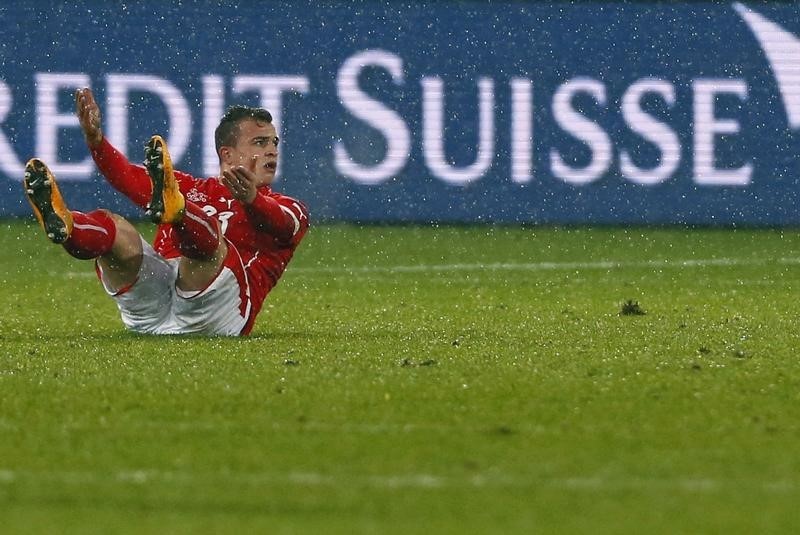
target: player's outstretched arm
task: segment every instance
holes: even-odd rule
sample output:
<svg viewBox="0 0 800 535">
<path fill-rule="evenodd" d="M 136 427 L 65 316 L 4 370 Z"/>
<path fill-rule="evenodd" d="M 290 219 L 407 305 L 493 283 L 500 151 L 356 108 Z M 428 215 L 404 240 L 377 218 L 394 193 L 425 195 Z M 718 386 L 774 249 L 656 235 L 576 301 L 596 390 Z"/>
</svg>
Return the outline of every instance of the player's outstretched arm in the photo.
<svg viewBox="0 0 800 535">
<path fill-rule="evenodd" d="M 101 127 L 101 113 L 90 88 L 82 88 L 75 93 L 76 111 L 87 144 L 98 169 L 113 187 L 122 193 L 139 206 L 146 207 L 151 197 L 152 186 L 149 178 L 143 166 L 134 165 L 119 151 L 112 146 L 104 137 Z"/>
<path fill-rule="evenodd" d="M 101 113 L 90 88 L 82 88 L 77 91 L 75 95 L 76 105 L 76 112 L 87 144 L 90 148 L 98 146 L 103 141 L 103 136 L 101 128 Z"/>
</svg>

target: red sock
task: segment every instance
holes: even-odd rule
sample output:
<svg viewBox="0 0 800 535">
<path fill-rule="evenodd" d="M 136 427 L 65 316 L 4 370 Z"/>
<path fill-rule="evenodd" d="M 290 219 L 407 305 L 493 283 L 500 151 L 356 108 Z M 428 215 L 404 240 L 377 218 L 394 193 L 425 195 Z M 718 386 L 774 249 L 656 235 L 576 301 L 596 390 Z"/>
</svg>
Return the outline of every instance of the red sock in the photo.
<svg viewBox="0 0 800 535">
<path fill-rule="evenodd" d="M 180 223 L 173 224 L 177 239 L 177 245 L 182 255 L 188 258 L 203 260 L 212 258 L 219 246 L 220 240 L 219 224 L 217 220 L 209 216 L 198 206 L 192 202 L 186 201 L 184 215 Z"/>
<path fill-rule="evenodd" d="M 101 210 L 96 210 L 86 214 L 76 211 L 72 211 L 73 223 L 73 228 L 69 238 L 63 245 L 67 252 L 74 257 L 80 259 L 90 259 L 98 257 L 110 251 L 116 235 L 116 225 L 108 212 Z"/>
</svg>

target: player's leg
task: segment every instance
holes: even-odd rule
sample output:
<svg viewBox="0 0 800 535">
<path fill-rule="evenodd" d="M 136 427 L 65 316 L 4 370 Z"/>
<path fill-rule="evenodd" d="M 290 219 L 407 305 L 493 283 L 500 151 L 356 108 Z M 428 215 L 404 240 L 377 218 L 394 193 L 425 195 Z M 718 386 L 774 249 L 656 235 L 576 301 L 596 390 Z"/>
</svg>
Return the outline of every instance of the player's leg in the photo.
<svg viewBox="0 0 800 535">
<path fill-rule="evenodd" d="M 142 237 L 132 224 L 122 217 L 104 210 L 100 210 L 111 220 L 116 230 L 115 237 L 110 250 L 97 257 L 97 263 L 104 275 L 104 282 L 108 285 L 119 289 L 132 285 L 139 277 L 143 259 L 143 248 Z"/>
<path fill-rule="evenodd" d="M 121 287 L 133 283 L 136 279 L 141 263 L 142 252 L 141 239 L 138 233 L 128 221 L 105 210 L 97 210 L 87 213 L 69 210 L 60 193 L 55 177 L 43 161 L 35 158 L 28 162 L 25 169 L 24 182 L 25 193 L 37 218 L 49 239 L 56 244 L 61 244 L 71 256 L 81 259 L 97 259 L 107 276 L 110 284 Z"/>
<path fill-rule="evenodd" d="M 153 194 L 146 213 L 155 223 L 171 225 L 182 257 L 179 266 L 177 285 L 181 291 L 197 291 L 206 288 L 220 272 L 227 250 L 225 242 L 222 238 L 219 223 L 215 218 L 209 216 L 197 205 L 185 199 L 180 190 L 174 175 L 171 161 L 166 144 L 162 138 L 156 135 L 147 143 L 145 151 L 145 166 L 153 184 Z"/>
<path fill-rule="evenodd" d="M 252 291 L 249 278 L 241 258 L 233 245 L 228 245 L 228 251 L 221 269 L 208 286 L 199 291 L 188 292 L 177 289 L 173 306 L 175 322 L 179 332 L 212 335 L 237 336 L 249 333 L 256 313 L 252 300 Z"/>
<path fill-rule="evenodd" d="M 41 160 L 33 159 L 26 166 L 24 183 L 26 194 L 36 216 L 50 240 L 61 245 L 73 257 L 81 259 L 96 259 L 96 268 L 104 289 L 117 303 L 123 323 L 132 331 L 157 334 L 181 332 L 172 320 L 172 307 L 177 269 L 153 249 L 127 220 L 105 210 L 97 210 L 87 213 L 69 210 L 60 193 L 54 175 Z"/>
</svg>

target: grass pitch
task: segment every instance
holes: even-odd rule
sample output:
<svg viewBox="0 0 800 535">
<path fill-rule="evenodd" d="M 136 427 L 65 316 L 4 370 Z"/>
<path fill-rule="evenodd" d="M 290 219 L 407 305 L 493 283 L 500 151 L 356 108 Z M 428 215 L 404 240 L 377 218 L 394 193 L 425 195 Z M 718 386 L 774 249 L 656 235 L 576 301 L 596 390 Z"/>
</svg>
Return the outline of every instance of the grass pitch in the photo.
<svg viewBox="0 0 800 535">
<path fill-rule="evenodd" d="M 29 223 L 0 221 L 0 512 L 4 533 L 572 533 L 791 533 L 800 529 L 800 379 L 798 317 L 800 234 L 795 230 L 581 229 L 489 227 L 380 227 L 324 226 L 312 228 L 281 283 L 268 299 L 251 338 L 138 337 L 123 330 L 112 301 L 104 295 L 88 263 L 70 259 Z"/>
</svg>

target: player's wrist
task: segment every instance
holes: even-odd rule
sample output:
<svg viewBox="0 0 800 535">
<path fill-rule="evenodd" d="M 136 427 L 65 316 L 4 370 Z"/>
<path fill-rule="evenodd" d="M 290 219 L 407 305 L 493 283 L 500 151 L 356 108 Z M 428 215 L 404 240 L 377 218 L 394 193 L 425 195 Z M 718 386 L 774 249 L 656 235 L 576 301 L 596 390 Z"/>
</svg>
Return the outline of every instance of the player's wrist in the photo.
<svg viewBox="0 0 800 535">
<path fill-rule="evenodd" d="M 85 138 L 87 145 L 91 148 L 95 148 L 99 146 L 103 141 L 104 137 L 102 131 L 98 130 L 95 134 L 90 134 L 86 133 Z"/>
<path fill-rule="evenodd" d="M 258 203 L 260 195 L 256 189 L 255 191 L 245 199 L 241 202 L 248 207 L 255 207 Z"/>
</svg>

